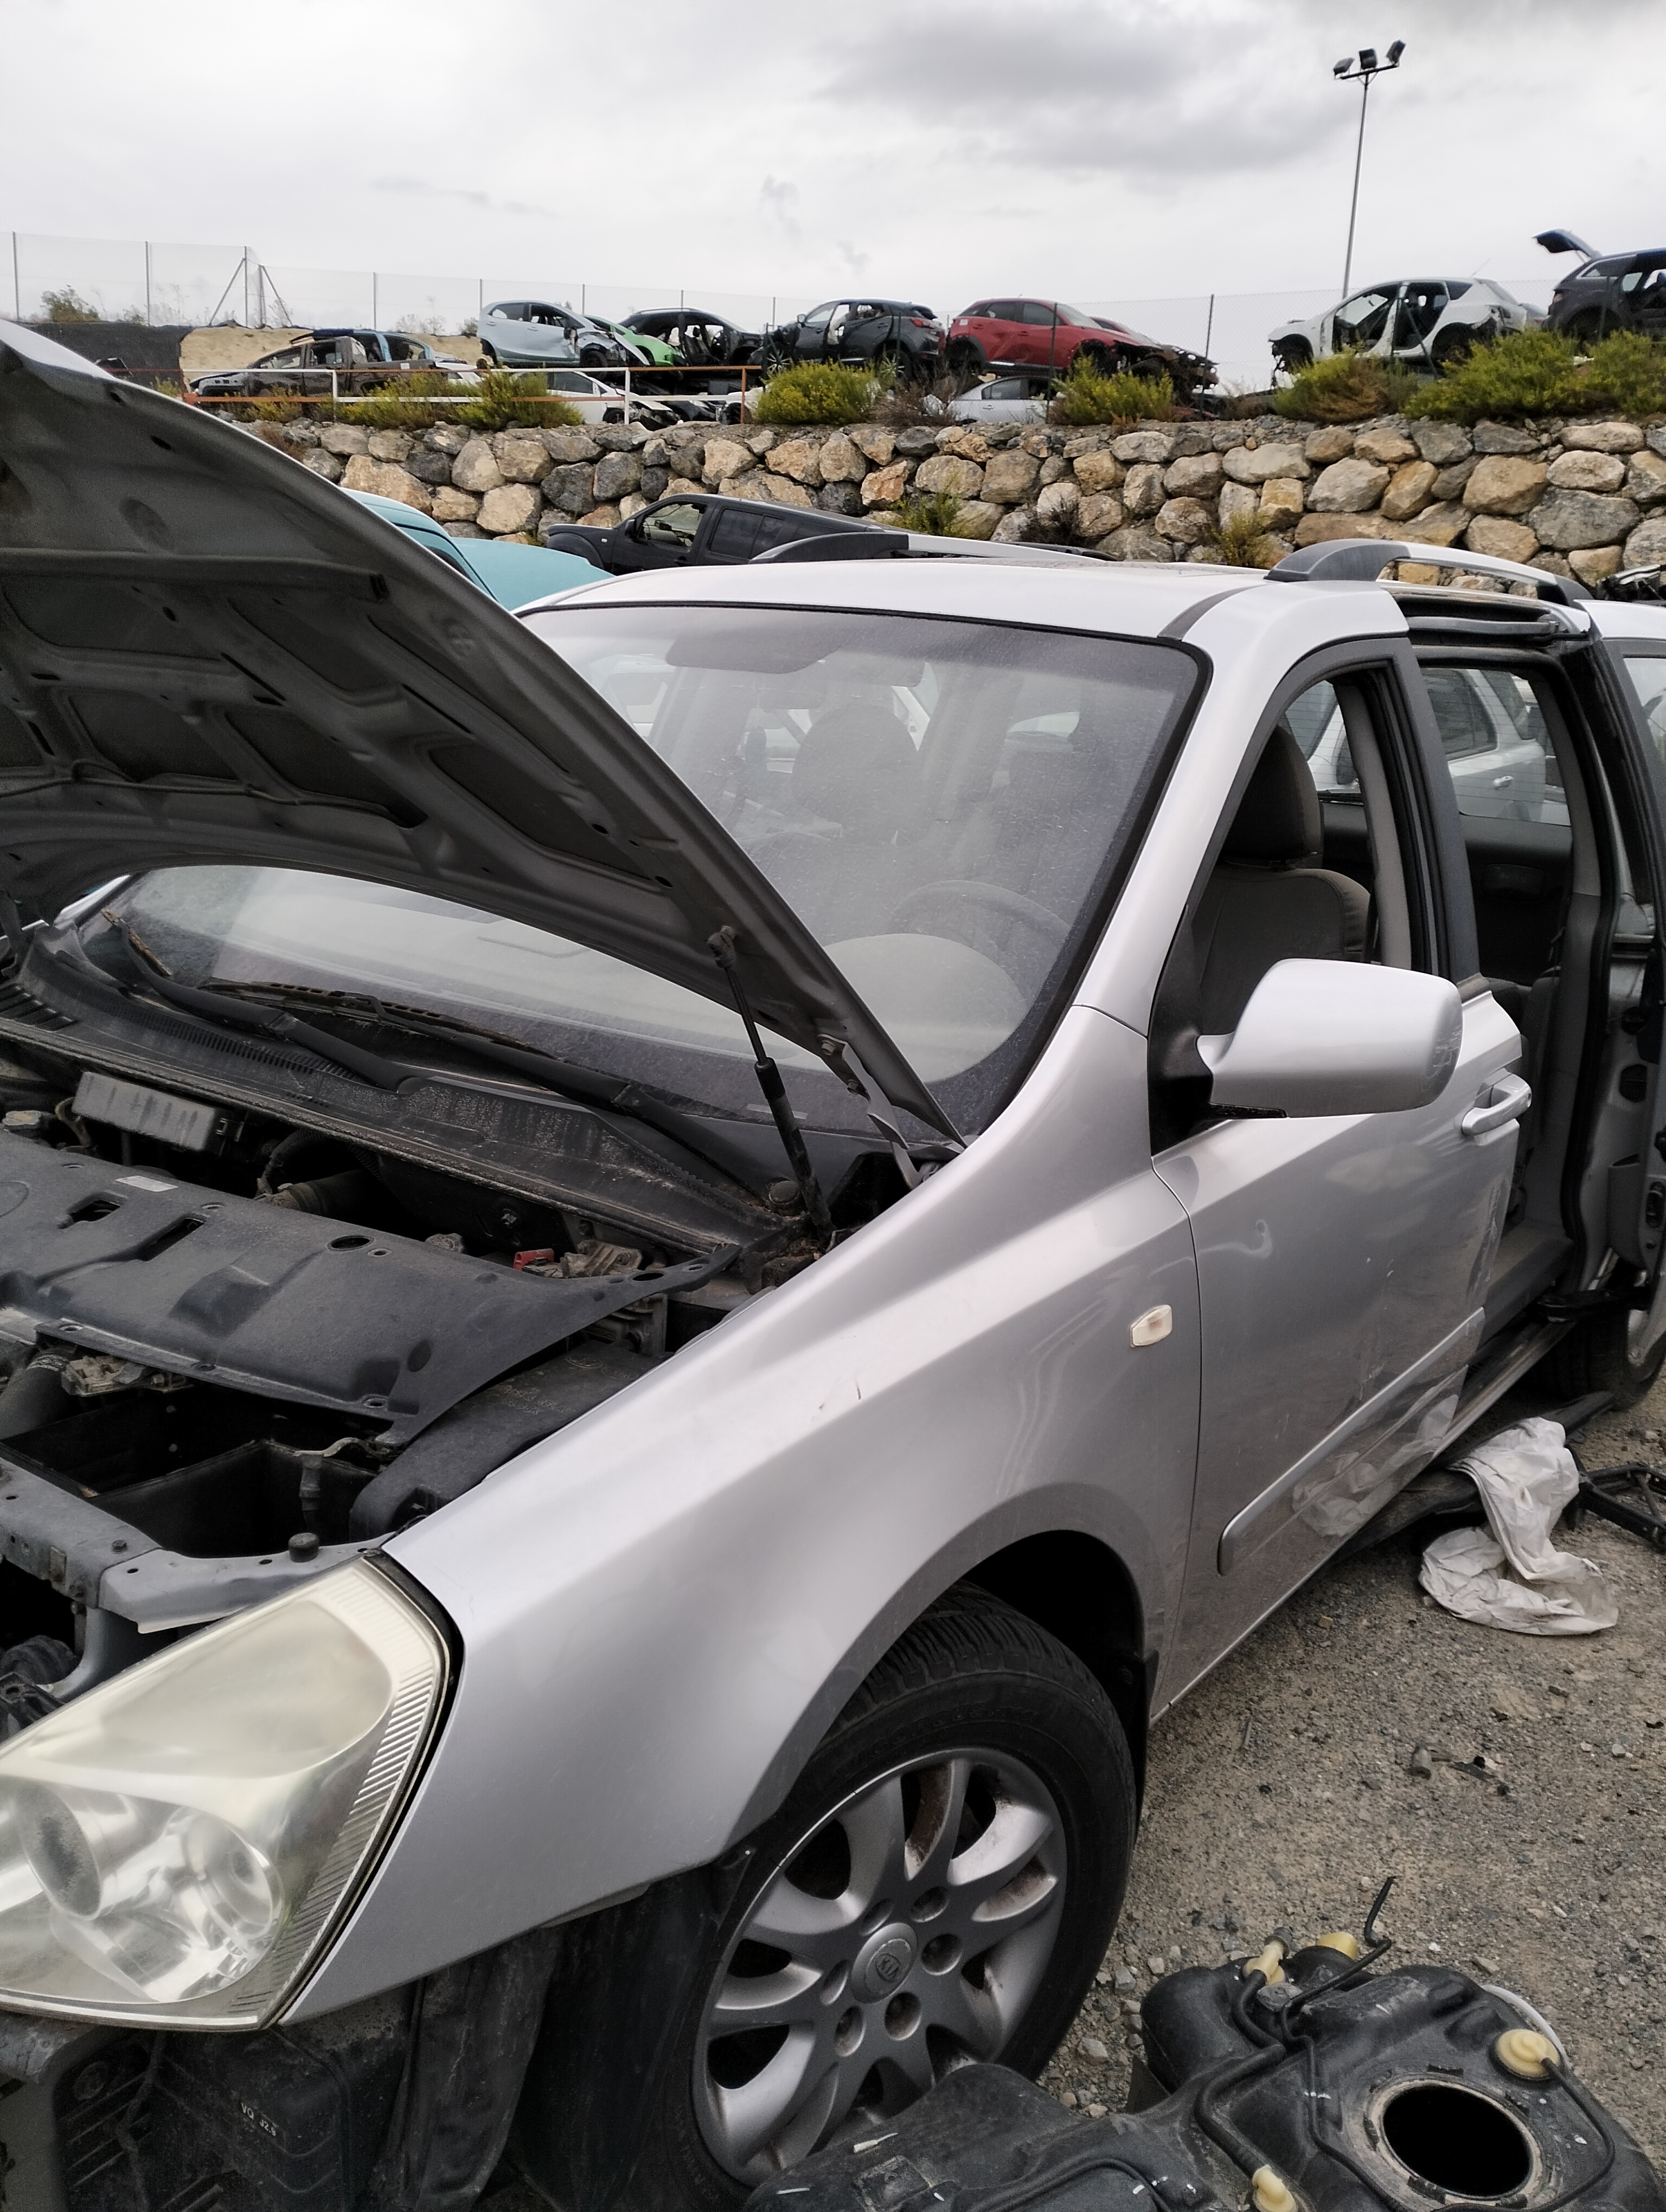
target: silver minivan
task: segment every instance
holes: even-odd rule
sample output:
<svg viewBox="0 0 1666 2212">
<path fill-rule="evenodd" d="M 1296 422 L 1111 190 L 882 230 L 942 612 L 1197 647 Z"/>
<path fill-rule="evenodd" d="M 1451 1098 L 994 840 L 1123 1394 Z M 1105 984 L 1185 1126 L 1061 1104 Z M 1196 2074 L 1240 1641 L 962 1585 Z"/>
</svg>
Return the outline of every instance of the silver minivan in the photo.
<svg viewBox="0 0 1666 2212">
<path fill-rule="evenodd" d="M 1326 544 L 1260 572 L 1102 563 L 1017 547 L 819 561 L 801 544 L 746 566 L 641 575 L 508 615 L 283 454 L 8 327 L 0 352 L 0 2136 L 30 2212 L 161 2205 L 461 2207 L 506 2173 L 571 2212 L 730 2206 L 834 2134 L 861 2135 L 969 2058 L 1038 2069 L 1073 2016 L 1117 1920 L 1151 1723 L 1540 1361 L 1562 1391 L 1639 1395 L 1666 1357 L 1661 945 L 1666 781 L 1643 708 L 1666 672 L 1666 617 L 1541 576 L 1537 599 L 1377 581 L 1410 548 Z M 1504 813 L 1456 777 L 1436 701 L 1456 684 L 1536 744 L 1560 809 Z M 1304 736 L 1342 729 L 1351 774 L 1317 789 Z"/>
</svg>

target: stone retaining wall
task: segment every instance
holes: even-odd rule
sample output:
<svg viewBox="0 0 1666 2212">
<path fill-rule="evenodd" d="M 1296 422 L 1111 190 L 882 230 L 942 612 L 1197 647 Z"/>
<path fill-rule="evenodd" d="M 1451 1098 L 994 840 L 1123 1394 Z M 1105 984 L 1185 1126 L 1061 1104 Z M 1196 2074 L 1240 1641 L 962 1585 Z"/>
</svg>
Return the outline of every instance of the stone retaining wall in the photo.
<svg viewBox="0 0 1666 2212">
<path fill-rule="evenodd" d="M 1618 568 L 1666 559 L 1666 423 L 1618 420 L 1460 426 L 1392 416 L 1351 427 L 1318 426 L 1269 416 L 1231 422 L 1146 423 L 1128 430 L 1042 427 L 783 428 L 686 425 L 654 433 L 637 426 L 510 430 L 488 436 L 447 423 L 416 434 L 335 423 L 251 426 L 331 480 L 402 501 L 432 514 L 456 536 L 538 537 L 568 520 L 611 526 L 666 493 L 700 489 L 888 520 L 904 495 L 946 491 L 961 500 L 957 528 L 969 537 L 1082 545 L 1113 560 L 1219 562 L 1217 532 L 1242 516 L 1265 526 L 1271 555 L 1340 536 L 1403 538 L 1439 548 L 1461 544 L 1594 583 Z"/>
</svg>

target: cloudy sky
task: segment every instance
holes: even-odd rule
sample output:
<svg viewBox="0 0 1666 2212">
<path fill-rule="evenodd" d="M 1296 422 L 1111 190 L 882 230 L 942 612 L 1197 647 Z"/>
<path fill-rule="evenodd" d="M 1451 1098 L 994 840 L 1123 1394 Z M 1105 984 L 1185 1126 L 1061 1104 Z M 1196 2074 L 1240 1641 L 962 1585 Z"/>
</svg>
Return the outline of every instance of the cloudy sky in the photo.
<svg viewBox="0 0 1666 2212">
<path fill-rule="evenodd" d="M 0 228 L 18 230 L 26 296 L 49 265 L 131 292 L 125 269 L 38 244 L 35 234 L 250 244 L 276 272 L 352 268 L 616 287 L 637 305 L 660 292 L 812 298 L 860 284 L 955 310 L 979 291 L 1018 289 L 1092 302 L 1335 286 L 1341 274 L 1359 94 L 1332 82 L 1332 61 L 1359 44 L 1408 40 L 1405 66 L 1373 92 L 1355 273 L 1550 275 L 1532 234 L 1564 222 L 1606 248 L 1657 242 L 1666 228 L 1659 104 L 1666 16 L 1657 0 L 793 0 L 719 7 L 701 0 L 505 0 L 485 10 L 433 0 L 372 7 L 329 0 L 212 9 L 196 0 L 0 0 Z"/>
</svg>

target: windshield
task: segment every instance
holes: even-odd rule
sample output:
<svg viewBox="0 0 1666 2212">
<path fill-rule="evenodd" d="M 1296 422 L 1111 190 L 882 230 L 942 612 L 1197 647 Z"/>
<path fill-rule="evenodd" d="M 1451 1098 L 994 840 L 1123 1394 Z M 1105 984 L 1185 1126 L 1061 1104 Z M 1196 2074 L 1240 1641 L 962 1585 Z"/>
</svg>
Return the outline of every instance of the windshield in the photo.
<svg viewBox="0 0 1666 2212">
<path fill-rule="evenodd" d="M 550 607 L 526 619 L 679 775 L 796 911 L 958 1122 L 976 1127 L 1000 1103 L 1112 879 L 1196 678 L 1192 660 L 1169 646 L 932 619 L 757 609 Z M 733 1012 L 615 957 L 525 925 L 408 891 L 268 868 L 228 867 L 161 871 L 134 886 L 120 903 L 125 918 L 183 978 L 282 981 L 355 992 L 443 1012 L 728 1111 L 754 1111 L 757 1097 L 745 1032 Z M 843 1089 L 813 1056 L 781 1042 L 777 1052 L 800 1114 L 826 1124 L 851 1117 Z"/>
</svg>

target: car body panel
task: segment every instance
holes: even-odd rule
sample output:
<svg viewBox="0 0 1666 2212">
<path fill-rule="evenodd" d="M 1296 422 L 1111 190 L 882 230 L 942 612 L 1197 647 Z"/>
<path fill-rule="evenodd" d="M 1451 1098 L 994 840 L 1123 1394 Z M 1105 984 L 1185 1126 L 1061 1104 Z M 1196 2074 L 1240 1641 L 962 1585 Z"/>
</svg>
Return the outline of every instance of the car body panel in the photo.
<svg viewBox="0 0 1666 2212">
<path fill-rule="evenodd" d="M 942 327 L 928 308 L 904 301 L 868 296 L 850 295 L 824 302 L 793 320 L 766 330 L 761 344 L 763 356 L 781 362 L 842 362 L 864 364 L 890 354 L 917 364 L 935 361 L 942 342 Z"/>
<path fill-rule="evenodd" d="M 714 1856 L 780 1799 L 802 1758 L 888 1643 L 935 1593 L 1002 1545 L 1046 1528 L 1081 1528 L 1124 1559 L 1147 1595 L 1147 1636 L 1158 1637 L 1177 1589 L 1195 1447 L 1197 1336 L 1191 1244 L 1181 1208 L 1152 1171 L 1142 1126 L 1104 1104 L 1143 1081 L 1144 1039 L 1087 1010 L 1066 1017 L 1030 1084 L 967 1153 L 827 1258 L 587 1419 L 492 1477 L 455 1510 L 392 1539 L 388 1552 L 455 1620 L 465 1650 L 453 1716 L 394 1850 L 360 1906 L 351 1931 L 295 2009 L 308 2015 L 482 1948 L 509 1932 Z M 1172 1306 L 1174 1331 L 1159 1346 L 1134 1350 L 1128 1325 L 1154 1302 Z"/>
<path fill-rule="evenodd" d="M 945 346 L 957 361 L 1002 372 L 1026 371 L 1046 375 L 1067 373 L 1079 351 L 1085 347 L 1116 368 L 1168 372 L 1177 386 L 1192 391 L 1215 382 L 1214 366 L 1204 357 L 1057 301 L 1013 296 L 982 300 L 952 318 Z"/>
<path fill-rule="evenodd" d="M 503 607 L 511 610 L 568 590 L 607 580 L 605 573 L 573 554 L 487 539 L 456 539 L 422 511 L 374 494 L 350 491 L 349 495 L 443 561 L 460 568 Z"/>
<path fill-rule="evenodd" d="M 489 346 L 502 365 L 510 368 L 577 365 L 582 359 L 575 327 L 583 320 L 569 311 L 536 301 L 496 301 L 483 307 L 477 322 L 477 337 L 483 348 Z M 617 344 L 598 331 L 595 337 L 606 362 L 617 358 Z"/>
<path fill-rule="evenodd" d="M 1347 349 L 1420 364 L 1439 363 L 1449 347 L 1527 327 L 1536 319 L 1533 313 L 1503 287 L 1485 279 L 1393 280 L 1365 288 L 1318 316 L 1280 324 L 1269 333 L 1268 342 L 1277 359 L 1293 359 L 1298 349 L 1315 360 Z"/>
<path fill-rule="evenodd" d="M 25 488 L 25 504 L 0 511 L 0 561 L 17 607 L 0 629 L 0 658 L 21 713 L 10 717 L 14 765 L 0 773 L 8 824 L 8 890 L 52 911 L 102 877 L 192 860 L 245 860 L 371 876 L 510 915 L 624 957 L 732 1008 L 732 985 L 710 950 L 715 932 L 733 929 L 736 971 L 761 1020 L 820 1056 L 842 1036 L 891 1102 L 952 1134 L 942 1111 L 806 927 L 678 778 L 592 690 L 473 585 L 285 456 L 192 407 L 128 386 L 21 327 L 0 325 L 0 414 L 10 472 Z M 122 762 L 194 785 L 188 807 L 137 799 Z M 77 771 L 48 775 L 21 717 L 46 715 Z M 290 744 L 295 714 L 304 716 L 308 751 L 287 780 L 271 754 Z M 137 698 L 145 716 L 143 757 L 120 750 Z M 272 810 L 265 797 L 276 777 L 302 803 Z"/>
<path fill-rule="evenodd" d="M 1597 337 L 1609 330 L 1635 330 L 1657 337 L 1666 336 L 1666 248 L 1595 256 L 1557 283 L 1546 319 L 1549 328 Z"/>
</svg>

